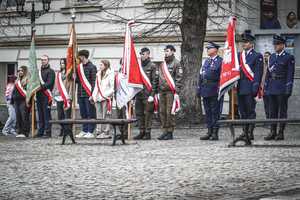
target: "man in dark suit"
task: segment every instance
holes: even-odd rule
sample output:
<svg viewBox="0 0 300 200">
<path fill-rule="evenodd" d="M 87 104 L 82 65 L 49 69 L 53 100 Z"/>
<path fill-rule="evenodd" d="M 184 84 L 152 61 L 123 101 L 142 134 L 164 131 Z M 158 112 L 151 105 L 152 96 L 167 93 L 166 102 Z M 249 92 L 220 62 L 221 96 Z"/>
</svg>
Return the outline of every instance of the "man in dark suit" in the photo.
<svg viewBox="0 0 300 200">
<path fill-rule="evenodd" d="M 291 55 L 285 51 L 285 39 L 278 35 L 274 35 L 273 41 L 275 52 L 270 56 L 268 69 L 265 82 L 265 93 L 269 95 L 270 113 L 270 118 L 287 118 L 288 100 L 292 93 L 294 78 L 295 64 L 295 60 L 293 55 Z M 285 123 L 281 123 L 279 127 L 279 131 L 277 135 L 277 124 L 272 124 L 270 134 L 263 139 L 268 140 L 284 140 L 284 135 Z"/>
<path fill-rule="evenodd" d="M 238 106 L 241 119 L 256 119 L 256 114 L 255 110 L 256 106 L 256 102 L 255 98 L 258 94 L 262 77 L 263 71 L 263 58 L 262 54 L 255 51 L 254 46 L 255 37 L 249 33 L 245 32 L 242 36 L 242 41 L 243 51 L 239 53 L 240 74 L 240 78 L 238 82 Z M 251 145 L 251 142 L 254 138 L 253 133 L 254 129 L 254 125 L 245 124 L 243 128 L 243 133 L 235 141 L 241 140 L 245 141 L 246 145 Z"/>
<path fill-rule="evenodd" d="M 203 103 L 205 111 L 206 116 L 206 120 L 208 131 L 206 135 L 199 138 L 202 140 L 218 140 L 218 132 L 219 128 L 216 122 L 217 122 L 220 116 L 222 108 L 223 98 L 218 101 L 219 84 L 222 62 L 222 58 L 218 54 L 219 45 L 213 42 L 208 42 L 207 49 L 207 53 L 209 57 L 205 61 L 201 69 L 200 70 L 198 86 L 197 92 L 199 97 L 200 95 L 203 99 Z"/>
</svg>

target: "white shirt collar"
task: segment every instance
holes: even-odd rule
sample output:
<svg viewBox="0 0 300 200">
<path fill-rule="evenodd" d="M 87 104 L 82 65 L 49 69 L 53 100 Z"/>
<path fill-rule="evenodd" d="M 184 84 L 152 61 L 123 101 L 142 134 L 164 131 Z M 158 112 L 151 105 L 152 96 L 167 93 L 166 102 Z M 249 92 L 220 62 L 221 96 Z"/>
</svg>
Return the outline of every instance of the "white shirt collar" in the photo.
<svg viewBox="0 0 300 200">
<path fill-rule="evenodd" d="M 210 57 L 210 59 L 214 60 L 218 55 L 213 56 L 215 57 Z"/>
<path fill-rule="evenodd" d="M 246 50 L 246 55 L 247 55 L 254 49 L 253 48 L 249 49 L 247 52 Z"/>
<path fill-rule="evenodd" d="M 276 55 L 280 56 L 284 53 L 284 49 L 278 54 L 277 52 Z"/>
</svg>

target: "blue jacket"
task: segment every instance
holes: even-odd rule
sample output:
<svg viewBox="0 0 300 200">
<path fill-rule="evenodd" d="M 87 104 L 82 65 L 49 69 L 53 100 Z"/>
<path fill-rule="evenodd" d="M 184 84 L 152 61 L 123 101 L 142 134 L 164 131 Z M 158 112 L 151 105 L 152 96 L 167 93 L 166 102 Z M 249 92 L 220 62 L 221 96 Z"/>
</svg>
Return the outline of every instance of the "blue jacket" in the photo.
<svg viewBox="0 0 300 200">
<path fill-rule="evenodd" d="M 258 53 L 253 49 L 247 53 L 246 58 L 246 64 L 248 64 L 254 74 L 254 80 L 250 81 L 244 73 L 241 67 L 240 72 L 240 78 L 238 82 L 238 94 L 241 95 L 249 95 L 256 96 L 259 90 L 259 87 L 261 82 L 263 71 L 263 58 L 262 54 Z M 238 55 L 239 57 L 240 58 L 240 52 Z M 240 59 L 239 60 L 240 63 Z"/>
<path fill-rule="evenodd" d="M 198 85 L 197 91 L 197 95 L 200 96 L 205 97 L 218 96 L 219 88 L 219 83 L 221 70 L 222 62 L 223 59 L 219 56 L 217 56 L 213 59 L 209 58 L 205 60 L 204 64 L 200 70 Z"/>
<path fill-rule="evenodd" d="M 287 95 L 291 95 L 292 93 L 294 78 L 295 64 L 295 60 L 293 55 L 291 55 L 285 51 L 284 51 L 279 55 L 278 54 L 278 57 L 276 53 L 274 53 L 270 56 L 268 69 L 267 71 L 264 88 L 265 90 L 265 94 L 270 95 L 278 95 L 282 94 Z"/>
</svg>

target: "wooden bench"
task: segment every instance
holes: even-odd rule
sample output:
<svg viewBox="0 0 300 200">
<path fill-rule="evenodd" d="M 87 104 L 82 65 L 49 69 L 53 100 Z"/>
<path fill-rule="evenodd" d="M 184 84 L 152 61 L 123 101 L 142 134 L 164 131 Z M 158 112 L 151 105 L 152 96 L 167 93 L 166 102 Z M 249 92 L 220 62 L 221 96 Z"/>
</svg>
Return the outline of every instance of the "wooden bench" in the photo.
<svg viewBox="0 0 300 200">
<path fill-rule="evenodd" d="M 113 146 L 115 145 L 117 140 L 121 140 L 124 145 L 125 143 L 125 139 L 126 139 L 122 131 L 121 134 L 118 135 L 117 133 L 116 126 L 122 126 L 127 125 L 131 123 L 133 123 L 137 121 L 137 119 L 74 119 L 65 119 L 63 120 L 50 120 L 49 123 L 54 124 L 66 125 L 67 124 L 73 125 L 74 124 L 83 124 L 87 123 L 92 124 L 111 124 L 113 128 L 112 145 Z M 64 134 L 62 140 L 62 145 L 63 145 L 68 134 Z M 73 132 L 72 133 L 74 136 Z"/>
<path fill-rule="evenodd" d="M 218 120 L 218 122 L 217 122 L 220 126 L 229 127 L 231 134 L 232 138 L 232 142 L 228 145 L 229 147 L 234 146 L 236 146 L 236 142 L 238 142 L 239 141 L 235 141 L 235 127 L 238 126 L 242 126 L 248 124 L 252 124 L 257 125 L 259 124 L 264 125 L 268 125 L 280 123 L 284 123 L 288 124 L 289 123 L 293 123 L 300 124 L 300 119 L 298 118 L 294 118 L 290 119 L 246 119 L 228 120 Z"/>
</svg>

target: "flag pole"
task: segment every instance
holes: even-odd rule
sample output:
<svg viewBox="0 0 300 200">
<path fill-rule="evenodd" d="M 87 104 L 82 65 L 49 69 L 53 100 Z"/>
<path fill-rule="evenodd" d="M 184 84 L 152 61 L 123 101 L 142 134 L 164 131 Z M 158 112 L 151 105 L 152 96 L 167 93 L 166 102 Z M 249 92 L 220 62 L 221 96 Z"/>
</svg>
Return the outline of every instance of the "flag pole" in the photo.
<svg viewBox="0 0 300 200">
<path fill-rule="evenodd" d="M 128 119 L 131 119 L 132 117 L 132 101 L 129 101 L 128 104 Z M 128 140 L 131 140 L 132 138 L 131 124 L 129 122 L 128 124 Z"/>
<path fill-rule="evenodd" d="M 76 68 L 76 56 L 75 58 L 76 45 L 74 41 L 76 41 L 75 30 L 75 21 L 76 17 L 75 13 L 75 9 L 72 9 L 71 13 L 72 25 L 73 44 L 72 49 L 73 47 L 73 59 L 72 64 L 73 68 L 73 72 L 72 79 L 73 77 L 72 88 L 72 120 L 75 120 L 76 116 L 76 97 L 75 92 L 76 86 L 75 82 Z M 72 131 L 74 136 L 75 136 L 76 128 L 74 123 L 72 126 Z"/>
<path fill-rule="evenodd" d="M 31 124 L 32 138 L 35 136 L 35 99 L 36 93 L 35 93 L 32 98 L 31 103 L 31 109 L 32 117 L 31 121 L 32 120 Z"/>
<path fill-rule="evenodd" d="M 234 99 L 234 86 L 231 90 L 231 119 L 234 120 L 235 113 L 234 104 L 235 104 Z"/>
</svg>

